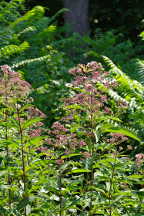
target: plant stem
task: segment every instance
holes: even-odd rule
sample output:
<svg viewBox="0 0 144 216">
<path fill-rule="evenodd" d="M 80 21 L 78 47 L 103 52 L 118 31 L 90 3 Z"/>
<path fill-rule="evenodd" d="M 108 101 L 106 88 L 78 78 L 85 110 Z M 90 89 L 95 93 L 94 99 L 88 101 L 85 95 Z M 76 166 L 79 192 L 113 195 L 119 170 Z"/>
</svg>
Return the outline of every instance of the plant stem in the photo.
<svg viewBox="0 0 144 216">
<path fill-rule="evenodd" d="M 5 133 L 6 149 L 6 156 L 7 160 L 6 161 L 6 165 L 8 170 L 7 179 L 7 183 L 10 187 L 11 183 L 11 181 L 9 169 L 9 157 L 10 155 L 8 143 L 8 123 L 7 125 L 8 121 L 8 113 L 7 109 L 8 103 L 8 99 L 7 84 L 7 76 L 4 76 L 4 80 L 5 92 L 4 100 L 4 104 L 6 107 L 4 111 L 4 115 L 5 129 Z M 9 209 L 11 209 L 11 190 L 9 187 L 8 192 L 8 199 Z"/>
<path fill-rule="evenodd" d="M 61 187 L 61 182 L 62 184 L 61 179 L 61 174 L 60 172 L 59 179 L 59 192 L 60 196 L 59 194 L 60 202 L 60 207 L 59 216 L 62 216 L 62 200 Z"/>
<path fill-rule="evenodd" d="M 5 124 L 6 122 L 5 129 L 5 134 L 6 148 L 6 153 L 7 163 L 6 161 L 8 171 L 7 178 L 7 182 L 10 187 L 11 183 L 9 168 L 9 147 L 7 142 L 8 140 L 8 134 L 7 119 L 7 115 L 5 111 Z M 11 208 L 11 190 L 9 187 L 8 192 L 8 198 L 9 208 Z"/>
<path fill-rule="evenodd" d="M 24 199 L 27 198 L 26 192 L 27 192 L 26 177 L 25 161 L 25 154 L 24 149 L 23 134 L 23 130 L 21 124 L 20 114 L 18 106 L 18 105 L 17 103 L 16 107 L 18 119 L 19 129 L 20 138 L 21 152 L 22 168 L 22 173 L 23 189 L 23 197 Z M 24 215 L 26 216 L 26 206 L 24 209 Z"/>
<path fill-rule="evenodd" d="M 92 102 L 93 98 L 93 94 L 94 93 L 90 92 L 90 130 L 92 134 L 93 132 L 93 127 L 94 129 L 93 122 L 93 111 L 91 105 L 92 107 L 93 101 Z M 91 176 L 89 177 L 91 177 L 90 182 L 91 187 L 93 184 L 94 178 L 94 174 L 92 166 L 92 162 L 91 164 L 91 174 L 90 172 Z M 91 160 L 93 158 L 94 154 L 94 143 L 92 140 L 91 149 Z M 91 212 L 92 206 L 92 200 L 93 198 L 91 193 L 90 202 L 90 210 Z M 89 211 L 89 215 L 91 215 L 91 214 Z"/>
<path fill-rule="evenodd" d="M 109 208 L 110 208 L 109 212 L 109 216 L 112 216 L 112 208 L 111 203 L 112 199 L 113 185 L 113 181 L 115 172 L 115 168 L 116 156 L 116 152 L 115 155 L 114 159 L 115 159 L 113 166 L 112 164 L 112 171 L 110 181 L 110 185 L 108 194 L 109 200 Z"/>
</svg>

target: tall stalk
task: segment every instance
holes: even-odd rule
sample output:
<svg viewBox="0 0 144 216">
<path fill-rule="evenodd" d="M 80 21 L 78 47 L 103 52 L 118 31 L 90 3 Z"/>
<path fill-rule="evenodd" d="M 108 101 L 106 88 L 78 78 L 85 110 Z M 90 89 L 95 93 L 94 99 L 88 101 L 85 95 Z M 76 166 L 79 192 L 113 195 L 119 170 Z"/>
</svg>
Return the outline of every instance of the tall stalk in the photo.
<svg viewBox="0 0 144 216">
<path fill-rule="evenodd" d="M 8 97 L 7 86 L 8 82 L 7 78 L 7 74 L 4 74 L 4 85 L 5 89 L 4 100 L 4 105 L 5 107 L 4 112 L 4 116 L 5 130 L 5 134 L 6 150 L 6 162 L 7 172 L 8 170 L 7 175 L 7 183 L 9 187 L 8 192 L 8 201 L 9 209 L 11 209 L 11 188 L 10 190 L 11 181 L 9 169 L 9 162 L 10 154 L 8 142 L 8 106 L 7 108 L 8 104 Z"/>
<path fill-rule="evenodd" d="M 92 106 L 93 104 L 93 96 L 94 96 L 93 92 L 90 92 L 90 105 L 89 109 L 90 115 L 90 133 L 93 134 L 94 125 L 93 112 Z M 90 181 L 90 184 L 92 187 L 94 179 L 94 174 L 92 166 L 92 160 L 91 162 L 90 166 L 91 164 L 90 170 L 91 168 L 91 172 L 90 175 L 91 173 L 90 179 L 91 177 Z M 91 153 L 90 151 L 91 155 L 91 159 L 93 159 L 94 153 L 95 152 L 94 143 L 92 139 L 91 144 Z M 91 192 L 90 203 L 89 216 L 91 215 L 92 204 L 93 196 Z"/>
<path fill-rule="evenodd" d="M 20 114 L 18 104 L 16 104 L 16 108 L 18 120 L 19 130 L 20 139 L 21 153 L 22 169 L 22 174 L 23 190 L 23 199 L 26 199 L 27 197 L 27 189 L 26 174 L 26 170 L 25 165 L 26 167 L 25 156 L 24 144 L 23 135 L 23 130 L 22 128 Z M 24 209 L 24 216 L 26 216 L 26 206 Z"/>
<path fill-rule="evenodd" d="M 58 181 L 59 195 L 59 200 L 60 198 L 59 203 L 59 216 L 62 216 L 62 207 L 63 209 L 62 202 L 63 201 L 62 196 L 61 190 L 62 184 L 62 176 L 60 171 L 59 172 L 59 177 Z M 59 168 L 60 169 L 60 165 Z"/>
<path fill-rule="evenodd" d="M 115 169 L 116 157 L 117 155 L 115 151 L 114 156 L 114 164 L 112 166 L 111 176 L 110 179 L 109 183 L 110 183 L 108 194 L 109 206 L 109 216 L 112 216 L 112 200 L 113 186 L 113 182 L 115 173 Z"/>
</svg>

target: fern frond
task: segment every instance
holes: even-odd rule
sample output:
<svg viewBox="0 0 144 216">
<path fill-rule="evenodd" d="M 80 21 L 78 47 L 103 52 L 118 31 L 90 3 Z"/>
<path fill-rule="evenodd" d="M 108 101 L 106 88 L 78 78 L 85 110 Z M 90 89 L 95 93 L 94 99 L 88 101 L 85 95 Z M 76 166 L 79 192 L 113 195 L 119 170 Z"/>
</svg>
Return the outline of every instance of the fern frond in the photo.
<svg viewBox="0 0 144 216">
<path fill-rule="evenodd" d="M 18 63 L 13 64 L 11 67 L 12 68 L 17 68 L 25 65 L 28 64 L 35 62 L 39 62 L 43 61 L 47 59 L 51 60 L 51 56 L 49 55 L 45 55 L 47 56 L 44 56 L 37 58 L 30 59 L 24 60 Z"/>
<path fill-rule="evenodd" d="M 50 22 L 51 24 L 54 20 L 55 22 L 55 20 L 59 15 L 68 11 L 70 10 L 66 8 L 63 8 L 59 10 L 55 15 L 51 17 Z"/>
<path fill-rule="evenodd" d="M 35 26 L 30 26 L 26 28 L 17 34 L 18 37 L 22 35 L 23 34 L 27 33 L 28 32 L 35 32 L 37 30 Z"/>
<path fill-rule="evenodd" d="M 47 28 L 45 28 L 36 35 L 36 37 L 37 41 L 36 39 L 37 45 L 40 41 L 41 44 L 43 40 L 44 41 L 46 42 L 50 40 L 51 39 L 53 39 L 53 35 L 55 34 L 56 30 L 56 26 L 52 25 L 48 26 Z"/>
<path fill-rule="evenodd" d="M 137 72 L 139 77 L 138 77 L 140 82 L 143 84 L 144 84 L 144 61 L 141 60 L 137 60 L 136 64 L 137 66 Z"/>
<path fill-rule="evenodd" d="M 0 49 L 0 57 L 3 58 L 11 56 L 11 55 L 20 53 L 24 51 L 29 48 L 29 43 L 25 41 L 26 42 L 24 42 L 18 46 L 16 45 L 9 45 L 4 47 Z"/>
<path fill-rule="evenodd" d="M 44 7 L 40 6 L 35 6 L 32 10 L 28 11 L 25 15 L 21 17 L 16 20 L 11 25 L 11 27 L 15 27 L 16 26 L 20 23 L 27 21 L 34 20 L 34 19 L 37 20 L 44 16 L 45 11 Z"/>
<path fill-rule="evenodd" d="M 123 75 L 123 73 L 113 62 L 113 61 L 106 56 L 102 56 L 102 57 L 104 61 L 110 69 L 110 72 L 121 75 Z"/>
<path fill-rule="evenodd" d="M 23 4 L 25 0 L 12 0 L 8 2 L 7 2 L 4 0 L 2 0 L 0 3 L 0 24 L 2 25 L 9 24 L 9 22 L 14 22 L 16 18 L 17 19 L 19 17 L 20 17 L 19 9 L 23 9 L 24 4 Z"/>
<path fill-rule="evenodd" d="M 108 89 L 108 93 L 111 98 L 112 98 L 117 102 L 123 102 L 127 104 L 128 106 L 129 102 L 127 100 L 122 97 L 115 91 L 111 89 Z"/>
<path fill-rule="evenodd" d="M 124 94 L 130 95 L 132 96 L 141 97 L 144 92 L 144 88 L 140 83 L 135 80 L 130 79 L 127 75 L 114 64 L 108 57 L 104 56 L 103 57 L 103 58 L 106 64 L 110 67 L 110 71 L 114 76 L 117 81 L 120 85 L 121 89 L 121 93 L 122 93 L 124 97 Z"/>
</svg>

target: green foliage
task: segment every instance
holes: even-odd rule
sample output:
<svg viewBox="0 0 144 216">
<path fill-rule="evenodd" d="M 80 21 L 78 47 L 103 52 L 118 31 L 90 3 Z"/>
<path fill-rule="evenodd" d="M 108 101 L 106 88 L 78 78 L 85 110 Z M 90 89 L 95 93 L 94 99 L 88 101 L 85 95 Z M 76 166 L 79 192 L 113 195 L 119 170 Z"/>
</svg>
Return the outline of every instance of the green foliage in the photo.
<svg viewBox="0 0 144 216">
<path fill-rule="evenodd" d="M 0 18 L 3 27 L 0 31 L 0 65 L 8 63 L 12 67 L 5 65 L 1 67 L 0 92 L 0 153 L 0 198 L 0 211 L 2 216 L 9 215 L 71 216 L 76 215 L 82 216 L 99 214 L 107 216 L 128 216 L 143 215 L 144 209 L 143 179 L 144 175 L 143 170 L 144 156 L 143 147 L 144 131 L 143 104 L 144 86 L 138 82 L 129 78 L 124 71 L 132 75 L 134 68 L 140 75 L 141 82 L 143 82 L 143 61 L 134 55 L 141 50 L 141 42 L 136 48 L 130 40 L 124 41 L 122 34 L 116 34 L 113 30 L 105 33 L 97 32 L 93 39 L 87 36 L 81 37 L 75 34 L 70 37 L 64 38 L 65 28 L 59 28 L 56 24 L 56 19 L 63 10 L 52 17 L 45 16 L 45 7 L 37 6 L 21 16 L 20 12 L 23 7 L 20 0 L 14 0 L 9 3 L 0 3 Z M 94 59 L 99 60 L 108 71 L 107 73 L 100 63 L 92 62 L 85 64 L 81 64 L 70 70 L 70 75 L 66 71 L 75 64 L 89 61 Z M 18 74 L 10 69 L 19 69 Z M 71 83 L 71 75 L 76 76 Z M 30 82 L 32 86 L 28 83 L 24 79 Z"/>
<path fill-rule="evenodd" d="M 9 13 L 11 18 L 6 22 L 3 22 L 3 27 L 0 33 L 0 55 L 1 57 L 0 64 L 6 64 L 8 59 L 10 65 L 14 68 L 18 68 L 23 75 L 24 78 L 31 83 L 34 89 L 33 97 L 35 98 L 34 103 L 37 106 L 45 112 L 50 113 L 49 122 L 54 121 L 55 117 L 54 111 L 61 102 L 60 101 L 61 96 L 67 95 L 67 88 L 65 88 L 65 83 L 70 81 L 71 77 L 67 73 L 68 69 L 79 63 L 85 63 L 94 59 L 103 62 L 101 55 L 107 56 L 129 75 L 140 81 L 138 73 L 137 59 L 135 57 L 136 52 L 140 51 L 141 45 L 134 47 L 134 43 L 129 40 L 125 41 L 122 33 L 116 33 L 116 31 L 109 31 L 104 33 L 100 30 L 96 30 L 95 34 L 92 38 L 88 36 L 80 37 L 79 35 L 75 34 L 69 37 L 65 37 L 66 31 L 66 27 L 58 27 L 56 21 L 57 21 L 57 17 L 65 11 L 64 9 L 57 12 L 53 17 L 45 16 L 45 8 L 41 6 L 36 6 L 22 15 L 20 13 L 23 8 L 22 1 L 12 1 L 9 3 L 1 3 L 1 7 L 6 8 L 5 12 L 0 12 L 2 21 Z M 41 89 L 45 90 L 41 94 Z"/>
<path fill-rule="evenodd" d="M 1 26 L 5 27 L 5 25 L 9 25 L 9 23 L 14 22 L 20 15 L 21 14 L 17 11 L 19 11 L 24 9 L 23 2 L 24 4 L 24 0 L 11 0 L 8 4 L 8 2 L 2 0 L 0 4 L 0 22 Z"/>
<path fill-rule="evenodd" d="M 60 95 L 67 90 L 63 90 L 64 86 L 64 83 L 70 79 L 70 77 L 67 73 L 68 68 L 74 64 L 66 56 L 62 51 L 57 50 L 57 47 L 53 47 L 53 41 L 55 41 L 57 37 L 57 27 L 55 21 L 58 16 L 66 10 L 63 9 L 57 12 L 54 16 L 50 18 L 45 16 L 45 8 L 41 6 L 37 6 L 32 9 L 21 16 L 19 10 L 23 8 L 22 1 L 12 1 L 9 3 L 5 3 L 6 11 L 1 13 L 1 17 L 5 20 L 4 16 L 8 16 L 7 12 L 8 13 L 14 16 L 13 20 L 9 20 L 8 22 L 3 22 L 3 28 L 0 32 L 0 55 L 1 57 L 0 64 L 6 64 L 8 59 L 10 65 L 14 68 L 19 68 L 20 72 L 26 80 L 30 82 L 35 89 L 35 93 L 33 95 L 35 99 L 34 103 L 45 112 L 52 112 L 53 109 L 57 107 Z M 39 89 L 45 88 L 45 86 L 49 86 L 47 91 L 46 87 L 44 95 L 39 94 Z M 10 9 L 14 3 L 17 13 L 13 10 Z M 54 82 L 59 83 L 55 89 L 54 87 Z M 53 119 L 52 114 L 49 120 Z M 53 100 L 54 95 L 57 100 Z M 47 100 L 48 97 L 53 99 Z M 41 104 L 45 104 L 45 106 Z"/>
<path fill-rule="evenodd" d="M 41 121 L 46 116 L 39 110 L 30 104 L 32 100 L 29 96 L 32 87 L 25 81 L 21 79 L 19 74 L 11 70 L 9 66 L 5 65 L 1 67 L 0 94 L 0 100 L 1 104 L 0 111 L 1 120 L 0 127 L 0 132 L 1 136 L 0 145 L 1 154 L 0 161 L 0 167 L 1 171 L 0 180 L 0 195 L 4 198 L 0 201 L 1 211 L 1 215 L 65 215 L 69 216 L 74 215 L 91 215 L 95 214 L 112 215 L 138 215 L 142 214 L 144 209 L 143 202 L 143 169 L 144 155 L 141 151 L 141 147 L 143 143 L 137 132 L 133 130 L 135 121 L 128 116 L 134 116 L 130 103 L 131 99 L 127 100 L 127 105 L 120 97 L 116 98 L 109 94 L 110 90 L 121 96 L 119 76 L 125 78 L 123 72 L 118 70 L 111 61 L 105 57 L 106 62 L 110 65 L 112 69 L 109 73 L 105 72 L 101 65 L 95 62 L 91 62 L 86 65 L 79 65 L 75 68 L 70 70 L 71 74 L 75 75 L 75 80 L 71 83 L 67 84 L 67 88 L 70 88 L 70 96 L 66 98 L 62 107 L 63 113 L 62 117 L 52 125 L 51 129 L 47 129 Z M 127 89 L 130 91 L 131 87 L 127 76 Z M 127 114 L 130 121 L 127 123 L 124 117 Z M 41 93 L 46 89 L 40 89 Z"/>
<path fill-rule="evenodd" d="M 54 123 L 49 134 L 49 147 L 54 148 L 55 152 L 58 156 L 62 155 L 58 161 L 61 176 L 60 180 L 61 184 L 61 192 L 60 207 L 62 215 L 70 215 L 74 212 L 74 215 L 91 215 L 95 214 L 110 215 L 140 215 L 144 212 L 144 207 L 141 203 L 143 199 L 143 187 L 138 187 L 143 181 L 143 173 L 142 169 L 143 165 L 143 153 L 141 153 L 143 144 L 142 139 L 136 130 L 135 120 L 131 119 L 134 114 L 130 103 L 133 98 L 135 92 L 135 98 L 139 100 L 140 94 L 133 90 L 134 81 L 129 78 L 120 70 L 105 56 L 105 60 L 111 68 L 110 72 L 106 73 L 100 65 L 95 62 L 88 63 L 87 65 L 79 65 L 69 71 L 75 76 L 74 81 L 68 85 L 70 89 L 70 97 L 66 98 L 63 106 L 64 112 L 64 116 Z M 120 77 L 124 79 L 127 87 L 129 98 L 122 97 L 121 89 L 123 86 Z M 143 87 L 138 83 L 134 83 L 137 88 L 141 87 L 141 97 L 143 97 Z M 116 98 L 108 94 L 113 91 L 117 94 Z M 141 106 L 141 101 L 137 101 L 137 105 Z M 135 113 L 139 113 L 138 109 Z M 63 151 L 66 154 L 63 156 Z"/>
<path fill-rule="evenodd" d="M 35 184 L 31 185 L 33 180 L 38 178 L 36 172 L 34 172 L 35 162 L 38 158 L 36 151 L 39 146 L 41 146 L 44 139 L 44 135 L 40 137 L 40 122 L 41 118 L 33 117 L 38 115 L 42 118 L 42 112 L 34 108 L 30 103 L 30 98 L 27 97 L 30 91 L 30 84 L 20 78 L 19 74 L 11 70 L 11 68 L 6 65 L 1 67 L 1 75 L 0 84 L 1 92 L 0 99 L 1 105 L 0 114 L 1 118 L 0 131 L 1 137 L 0 142 L 1 158 L 1 162 L 0 167 L 2 174 L 0 180 L 0 196 L 4 198 L 0 201 L 1 211 L 1 215 L 27 215 L 31 212 L 30 199 L 31 193 Z"/>
<path fill-rule="evenodd" d="M 0 55 L 1 59 L 4 58 L 8 59 L 9 57 L 15 54 L 21 53 L 27 49 L 29 48 L 29 44 L 28 42 L 24 42 L 18 46 L 16 45 L 11 45 L 5 46 L 0 49 Z"/>
</svg>

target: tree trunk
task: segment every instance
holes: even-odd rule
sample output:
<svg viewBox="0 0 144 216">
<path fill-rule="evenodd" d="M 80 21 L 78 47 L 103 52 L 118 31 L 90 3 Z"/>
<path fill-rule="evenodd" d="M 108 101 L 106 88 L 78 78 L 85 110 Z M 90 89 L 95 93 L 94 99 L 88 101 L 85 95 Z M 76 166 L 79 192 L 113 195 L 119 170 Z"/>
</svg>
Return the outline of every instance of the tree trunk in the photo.
<svg viewBox="0 0 144 216">
<path fill-rule="evenodd" d="M 88 34 L 89 32 L 88 14 L 88 12 L 89 0 L 63 0 L 64 6 L 65 8 L 69 9 L 69 11 L 65 13 L 64 17 L 65 23 L 66 24 L 70 25 L 71 32 L 76 32 L 80 34 L 81 35 Z"/>
</svg>

